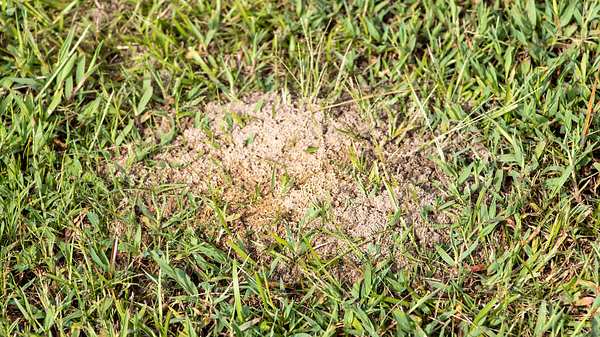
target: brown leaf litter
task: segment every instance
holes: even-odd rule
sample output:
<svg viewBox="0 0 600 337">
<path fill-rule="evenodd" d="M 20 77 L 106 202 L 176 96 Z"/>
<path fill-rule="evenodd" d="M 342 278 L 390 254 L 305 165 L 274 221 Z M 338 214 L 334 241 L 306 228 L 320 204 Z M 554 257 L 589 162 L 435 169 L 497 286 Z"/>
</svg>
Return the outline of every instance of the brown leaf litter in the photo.
<svg viewBox="0 0 600 337">
<path fill-rule="evenodd" d="M 446 179 L 429 159 L 435 152 L 424 145 L 432 138 L 408 132 L 402 140 L 389 141 L 384 127 L 364 120 L 355 108 L 338 109 L 332 117 L 317 105 L 288 103 L 275 94 L 255 94 L 243 100 L 222 105 L 213 102 L 204 108 L 204 120 L 199 125 L 183 130 L 173 143 L 151 158 L 152 166 L 142 163 L 127 165 L 127 153 L 115 161 L 135 184 L 149 187 L 172 183 L 184 184 L 192 193 L 214 199 L 218 195 L 222 204 L 227 204 L 227 214 L 235 214 L 228 225 L 235 236 L 251 238 L 258 246 L 257 251 L 269 242 L 271 233 L 283 234 L 285 227 L 294 231 L 315 230 L 321 232 L 312 244 L 324 256 L 333 256 L 348 247 L 338 236 L 348 237 L 366 252 L 368 247 L 378 247 L 380 255 L 389 256 L 394 234 L 407 229 L 412 230 L 420 245 L 430 246 L 445 240 L 445 229 L 452 219 L 443 211 L 428 212 L 445 197 L 435 186 Z M 218 223 L 199 214 L 199 221 Z M 204 214 L 213 215 L 208 206 Z"/>
</svg>

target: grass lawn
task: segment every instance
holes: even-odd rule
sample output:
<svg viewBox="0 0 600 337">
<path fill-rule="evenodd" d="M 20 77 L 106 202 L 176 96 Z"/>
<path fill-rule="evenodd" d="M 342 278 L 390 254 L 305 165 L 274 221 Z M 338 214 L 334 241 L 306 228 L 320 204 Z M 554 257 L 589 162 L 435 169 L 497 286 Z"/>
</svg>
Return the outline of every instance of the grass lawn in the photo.
<svg viewBox="0 0 600 337">
<path fill-rule="evenodd" d="M 519 1 L 229 0 L 0 0 L 0 336 L 583 336 L 600 336 L 600 176 L 598 80 L 600 61 L 600 3 L 593 1 Z M 439 196 L 431 206 L 409 210 L 398 204 L 388 218 L 394 255 L 364 253 L 358 241 L 343 235 L 337 238 L 346 249 L 329 256 L 318 255 L 317 230 L 297 231 L 285 228 L 257 252 L 255 237 L 232 228 L 240 221 L 234 206 L 214 196 L 208 197 L 184 184 L 160 183 L 150 187 L 106 167 L 127 153 L 128 165 L 157 166 L 156 157 L 174 147 L 189 125 L 206 125 L 205 106 L 233 102 L 258 93 L 273 93 L 332 115 L 341 107 L 354 107 L 372 132 L 365 139 L 373 149 L 352 156 L 346 171 L 365 190 L 394 192 L 388 168 L 395 164 L 377 150 L 407 134 L 436 150 L 429 157 L 446 180 L 431 182 Z M 443 234 L 443 239 L 428 244 L 401 215 L 411 212 Z M 348 254 L 353 256 L 352 277 L 334 272 Z M 437 224 L 428 214 L 439 211 L 451 213 L 450 222 Z M 231 114 L 230 125 L 248 123 Z M 281 276 L 293 268 L 293 279 Z"/>
</svg>

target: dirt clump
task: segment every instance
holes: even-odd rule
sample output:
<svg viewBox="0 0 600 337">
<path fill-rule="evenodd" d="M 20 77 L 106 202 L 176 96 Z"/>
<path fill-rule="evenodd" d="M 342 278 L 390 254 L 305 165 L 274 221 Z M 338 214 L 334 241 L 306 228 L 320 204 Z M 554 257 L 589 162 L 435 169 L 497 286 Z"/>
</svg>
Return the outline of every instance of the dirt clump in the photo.
<svg viewBox="0 0 600 337">
<path fill-rule="evenodd" d="M 255 94 L 240 101 L 223 104 L 210 103 L 203 109 L 204 116 L 195 126 L 185 129 L 173 142 L 151 158 L 155 165 L 149 166 L 139 163 L 121 169 L 133 183 L 149 187 L 169 183 L 185 184 L 193 193 L 213 197 L 218 194 L 221 204 L 226 204 L 229 213 L 235 214 L 231 219 L 232 231 L 240 233 L 250 231 L 264 237 L 273 232 L 280 233 L 286 228 L 296 230 L 318 230 L 329 233 L 337 233 L 360 242 L 377 245 L 383 255 L 389 254 L 391 240 L 390 231 L 401 231 L 400 227 L 411 228 L 420 243 L 429 246 L 444 240 L 444 231 L 436 229 L 430 223 L 449 224 L 450 218 L 441 213 L 424 217 L 423 208 L 432 208 L 443 196 L 434 186 L 435 182 L 446 179 L 428 158 L 433 152 L 427 148 L 415 151 L 431 138 L 405 137 L 400 141 L 388 140 L 375 146 L 372 138 L 386 138 L 383 126 L 367 124 L 355 108 L 347 108 L 330 115 L 317 105 L 290 104 L 274 94 Z M 321 241 L 313 243 L 325 255 L 335 255 L 344 244 L 330 235 L 318 235 Z M 125 167 L 127 154 L 114 162 Z"/>
</svg>

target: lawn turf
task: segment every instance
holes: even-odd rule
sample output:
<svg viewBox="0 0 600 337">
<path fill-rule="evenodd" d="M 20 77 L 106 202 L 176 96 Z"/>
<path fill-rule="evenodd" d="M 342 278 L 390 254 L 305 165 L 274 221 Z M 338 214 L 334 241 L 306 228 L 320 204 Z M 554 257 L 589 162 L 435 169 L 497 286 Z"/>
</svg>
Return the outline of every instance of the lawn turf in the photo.
<svg viewBox="0 0 600 337">
<path fill-rule="evenodd" d="M 353 335 L 380 336 L 600 336 L 600 220 L 597 103 L 595 91 L 600 63 L 600 4 L 593 1 L 329 1 L 279 1 L 239 0 L 217 1 L 82 1 L 0 0 L 0 331 L 0 335 L 49 336 L 313 336 Z M 197 107 L 213 100 L 227 101 L 255 91 L 289 92 L 301 99 L 337 103 L 350 100 L 370 111 L 385 109 L 391 132 L 418 111 L 425 126 L 443 136 L 440 141 L 476 136 L 491 156 L 473 159 L 457 151 L 438 159 L 438 166 L 454 180 L 444 188 L 461 215 L 450 228 L 450 241 L 429 250 L 419 246 L 412 235 L 398 236 L 398 246 L 413 246 L 406 257 L 414 263 L 398 270 L 388 261 L 364 261 L 361 281 L 351 284 L 330 276 L 327 263 L 310 254 L 310 237 L 289 235 L 270 249 L 282 259 L 260 266 L 247 257 L 242 242 L 221 246 L 194 225 L 194 211 L 203 201 L 192 195 L 180 195 L 181 209 L 166 220 L 148 209 L 159 209 L 165 201 L 157 190 L 152 207 L 130 197 L 131 190 L 120 178 L 106 179 L 97 169 L 121 147 L 143 140 L 142 129 L 155 127 L 164 116 L 175 114 L 176 122 L 197 116 Z M 277 264 L 286 259 L 298 262 L 303 273 L 293 285 L 273 280 Z M 140 162 L 173 140 L 167 133 L 162 143 L 139 150 Z M 112 256 L 115 234 L 110 225 L 117 221 L 123 224 L 116 262 Z"/>
</svg>

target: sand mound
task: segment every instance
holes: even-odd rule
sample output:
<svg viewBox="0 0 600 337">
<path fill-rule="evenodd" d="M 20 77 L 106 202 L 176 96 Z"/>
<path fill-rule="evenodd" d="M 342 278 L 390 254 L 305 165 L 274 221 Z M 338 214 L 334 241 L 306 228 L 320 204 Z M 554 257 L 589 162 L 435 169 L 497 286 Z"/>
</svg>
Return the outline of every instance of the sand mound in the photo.
<svg viewBox="0 0 600 337">
<path fill-rule="evenodd" d="M 422 245 L 430 245 L 443 239 L 443 234 L 431 224 L 448 223 L 448 218 L 440 215 L 422 216 L 423 207 L 432 207 L 441 196 L 434 187 L 434 181 L 445 180 L 429 159 L 430 150 L 416 151 L 426 140 L 407 137 L 401 142 L 385 141 L 386 137 L 383 127 L 365 122 L 357 110 L 350 108 L 327 114 L 316 105 L 293 105 L 282 101 L 274 94 L 261 95 L 257 94 L 242 101 L 223 105 L 209 104 L 204 108 L 204 119 L 193 127 L 184 130 L 168 148 L 152 157 L 155 165 L 149 167 L 139 163 L 125 169 L 132 182 L 150 187 L 167 183 L 183 183 L 194 193 L 212 197 L 218 196 L 221 202 L 228 205 L 228 212 L 236 214 L 230 224 L 235 232 L 250 230 L 254 233 L 281 232 L 283 228 L 302 229 L 316 229 L 343 234 L 360 242 L 369 242 L 384 247 L 390 244 L 389 230 L 399 231 L 404 224 L 413 230 Z M 317 244 L 324 251 L 335 253 L 339 241 L 321 236 L 323 241 Z M 115 161 L 122 166 L 126 160 L 125 156 Z"/>
</svg>

